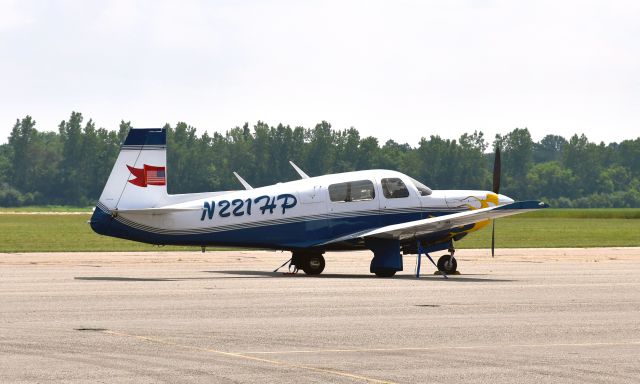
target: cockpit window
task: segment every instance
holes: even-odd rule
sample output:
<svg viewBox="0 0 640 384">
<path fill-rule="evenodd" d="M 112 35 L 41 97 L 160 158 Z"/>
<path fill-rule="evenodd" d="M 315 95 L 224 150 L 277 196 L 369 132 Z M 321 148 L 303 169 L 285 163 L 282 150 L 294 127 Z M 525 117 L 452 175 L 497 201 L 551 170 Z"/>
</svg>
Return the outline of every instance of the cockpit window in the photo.
<svg viewBox="0 0 640 384">
<path fill-rule="evenodd" d="M 423 184 L 416 180 L 412 178 L 410 178 L 413 183 L 418 190 L 421 196 L 427 196 L 432 194 L 432 190 Z"/>
<path fill-rule="evenodd" d="M 381 182 L 383 193 L 386 198 L 404 198 L 409 196 L 409 192 L 405 184 L 398 178 L 383 178 Z"/>
<path fill-rule="evenodd" d="M 369 180 L 361 180 L 357 181 L 353 181 L 329 185 L 328 191 L 329 189 L 330 200 L 333 202 L 350 202 L 372 200 L 375 198 L 375 191 L 373 183 Z"/>
</svg>

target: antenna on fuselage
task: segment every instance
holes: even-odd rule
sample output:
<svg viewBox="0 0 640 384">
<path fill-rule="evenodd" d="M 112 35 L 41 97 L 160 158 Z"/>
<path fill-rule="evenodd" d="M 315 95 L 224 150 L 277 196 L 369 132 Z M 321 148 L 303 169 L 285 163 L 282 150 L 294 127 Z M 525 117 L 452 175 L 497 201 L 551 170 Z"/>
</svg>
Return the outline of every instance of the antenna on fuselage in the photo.
<svg viewBox="0 0 640 384">
<path fill-rule="evenodd" d="M 245 189 L 246 190 L 252 190 L 253 188 L 247 181 L 242 178 L 239 174 L 234 171 L 233 173 L 235 176 L 243 186 Z"/>
<path fill-rule="evenodd" d="M 291 161 L 289 161 L 290 164 L 300 176 L 302 179 L 306 179 L 310 177 L 295 164 Z"/>
</svg>

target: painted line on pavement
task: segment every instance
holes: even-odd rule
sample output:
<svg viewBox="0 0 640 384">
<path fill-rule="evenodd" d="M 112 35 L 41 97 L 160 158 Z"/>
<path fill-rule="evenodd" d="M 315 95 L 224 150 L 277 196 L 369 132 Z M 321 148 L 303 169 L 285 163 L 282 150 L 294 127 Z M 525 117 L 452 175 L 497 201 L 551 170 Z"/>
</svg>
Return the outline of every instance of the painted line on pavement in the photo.
<svg viewBox="0 0 640 384">
<path fill-rule="evenodd" d="M 185 345 L 158 338 L 131 334 L 119 331 L 105 330 L 101 333 L 117 336 L 128 337 L 144 341 L 191 350 L 213 353 L 224 356 L 277 365 L 285 367 L 317 372 L 344 377 L 359 381 L 374 383 L 395 384 L 390 381 L 371 378 L 346 372 L 335 370 L 315 367 L 307 365 L 298 364 L 246 355 L 242 353 L 220 351 L 215 349 Z"/>
<path fill-rule="evenodd" d="M 289 354 L 337 353 L 381 352 L 423 351 L 456 350 L 491 349 L 502 348 L 528 348 L 551 347 L 583 347 L 614 346 L 640 345 L 640 341 L 630 341 L 626 342 L 604 342 L 582 343 L 560 343 L 538 344 L 520 344 L 498 345 L 453 346 L 414 347 L 382 348 L 365 348 L 341 349 L 296 350 L 274 351 L 249 351 L 237 352 L 238 354 L 247 355 L 266 355 Z"/>
</svg>

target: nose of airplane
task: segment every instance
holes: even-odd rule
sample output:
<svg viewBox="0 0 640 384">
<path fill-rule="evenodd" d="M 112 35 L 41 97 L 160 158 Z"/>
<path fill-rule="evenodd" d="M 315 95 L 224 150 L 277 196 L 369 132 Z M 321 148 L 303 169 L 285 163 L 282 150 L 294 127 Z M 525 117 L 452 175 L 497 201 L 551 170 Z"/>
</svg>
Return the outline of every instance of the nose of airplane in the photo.
<svg viewBox="0 0 640 384">
<path fill-rule="evenodd" d="M 499 205 L 503 205 L 512 203 L 515 201 L 506 195 L 498 194 L 498 197 Z"/>
</svg>

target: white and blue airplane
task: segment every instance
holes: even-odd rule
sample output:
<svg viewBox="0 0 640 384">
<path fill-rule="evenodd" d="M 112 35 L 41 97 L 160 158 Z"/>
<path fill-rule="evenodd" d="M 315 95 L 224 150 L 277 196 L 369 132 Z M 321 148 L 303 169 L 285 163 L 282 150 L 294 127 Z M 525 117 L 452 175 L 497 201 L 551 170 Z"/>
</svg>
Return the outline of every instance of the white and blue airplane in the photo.
<svg viewBox="0 0 640 384">
<path fill-rule="evenodd" d="M 320 274 L 325 267 L 324 252 L 336 250 L 370 249 L 373 253 L 369 271 L 381 277 L 390 277 L 403 269 L 402 254 L 447 250 L 451 253 L 438 259 L 437 268 L 445 273 L 455 273 L 457 265 L 454 255 L 454 243 L 469 233 L 484 227 L 493 219 L 547 207 L 544 203 L 533 201 L 517 202 L 499 193 L 499 151 L 494 170 L 494 191 L 470 190 L 432 190 L 420 182 L 402 173 L 389 170 L 367 170 L 311 177 L 291 163 L 302 179 L 258 188 L 253 188 L 236 173 L 245 190 L 171 195 L 167 193 L 166 129 L 130 129 L 89 223 L 95 232 L 104 235 L 159 245 L 182 245 L 209 246 L 231 246 L 292 251 L 291 266 L 310 275 Z"/>
</svg>

